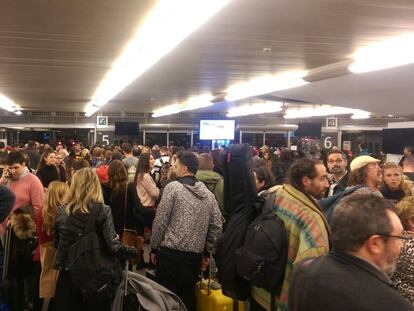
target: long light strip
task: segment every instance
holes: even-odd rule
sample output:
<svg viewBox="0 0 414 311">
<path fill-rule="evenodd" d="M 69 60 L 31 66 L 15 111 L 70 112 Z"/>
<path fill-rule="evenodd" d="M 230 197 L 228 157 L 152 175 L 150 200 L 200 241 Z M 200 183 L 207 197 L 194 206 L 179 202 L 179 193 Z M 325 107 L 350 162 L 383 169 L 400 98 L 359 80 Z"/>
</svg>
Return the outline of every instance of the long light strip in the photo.
<svg viewBox="0 0 414 311">
<path fill-rule="evenodd" d="M 214 98 L 211 94 L 206 94 L 195 97 L 190 98 L 190 99 L 183 103 L 179 104 L 178 103 L 163 107 L 159 109 L 154 111 L 152 115 L 153 118 L 179 113 L 184 111 L 188 111 L 208 107 L 214 104 L 211 102 Z"/>
<path fill-rule="evenodd" d="M 411 33 L 400 36 L 381 42 L 373 44 L 369 46 L 358 49 L 353 56 L 354 61 L 348 68 L 351 72 L 358 73 L 368 72 L 414 63 L 414 34 Z"/>
<path fill-rule="evenodd" d="M 92 99 L 86 106 L 86 116 L 90 116 L 94 113 L 118 94 L 127 86 L 156 63 L 164 56 L 172 50 L 189 35 L 198 28 L 230 2 L 231 0 L 158 0 L 158 2 L 140 27 L 133 38 L 128 44 L 98 87 Z"/>
<path fill-rule="evenodd" d="M 275 91 L 287 89 L 301 86 L 310 83 L 302 79 L 306 75 L 306 71 L 292 71 L 274 75 L 269 75 L 255 78 L 245 82 L 231 86 L 225 91 L 227 94 L 225 98 L 228 101 L 236 101 L 242 99 L 264 94 L 267 94 Z"/>
<path fill-rule="evenodd" d="M 326 105 L 320 105 L 322 106 L 310 107 L 288 108 L 284 117 L 287 119 L 300 118 L 321 117 L 326 116 L 337 115 L 352 114 L 353 119 L 358 119 L 369 118 L 370 114 L 369 112 L 358 109 L 354 109 L 334 106 Z"/>
<path fill-rule="evenodd" d="M 272 113 L 282 111 L 283 103 L 281 102 L 277 102 L 267 101 L 267 102 L 252 104 L 244 105 L 230 109 L 228 113 L 227 112 L 227 117 L 232 117 L 245 116 L 259 114 Z"/>
<path fill-rule="evenodd" d="M 14 101 L 2 94 L 0 94 L 0 108 L 1 108 L 10 112 L 12 112 L 18 115 L 20 115 L 23 113 L 19 110 L 22 109 L 17 105 L 16 105 Z"/>
</svg>

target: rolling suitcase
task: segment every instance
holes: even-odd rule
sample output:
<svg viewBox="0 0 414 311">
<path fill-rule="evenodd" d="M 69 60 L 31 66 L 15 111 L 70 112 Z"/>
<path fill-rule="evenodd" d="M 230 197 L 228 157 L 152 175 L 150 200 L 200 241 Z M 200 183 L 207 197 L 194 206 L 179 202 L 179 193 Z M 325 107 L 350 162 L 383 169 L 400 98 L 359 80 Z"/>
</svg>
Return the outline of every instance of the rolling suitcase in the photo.
<svg viewBox="0 0 414 311">
<path fill-rule="evenodd" d="M 212 280 L 211 275 L 212 265 L 210 261 L 209 268 L 209 276 L 207 280 L 203 279 L 202 272 L 201 275 L 200 280 L 196 285 L 196 299 L 197 311 L 219 311 L 223 310 L 230 311 L 244 311 L 244 303 L 241 301 L 236 301 L 229 297 L 224 295 L 222 292 L 220 284 Z"/>
</svg>

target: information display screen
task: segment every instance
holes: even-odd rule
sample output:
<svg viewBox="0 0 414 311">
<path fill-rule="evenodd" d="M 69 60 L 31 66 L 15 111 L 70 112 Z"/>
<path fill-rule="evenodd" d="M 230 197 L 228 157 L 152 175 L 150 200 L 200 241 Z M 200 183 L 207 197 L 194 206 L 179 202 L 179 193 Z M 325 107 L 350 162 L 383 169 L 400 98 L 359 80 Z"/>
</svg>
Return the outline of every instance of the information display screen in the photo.
<svg viewBox="0 0 414 311">
<path fill-rule="evenodd" d="M 235 132 L 235 120 L 200 120 L 199 137 L 200 140 L 217 140 L 221 139 L 226 140 L 234 140 Z"/>
</svg>

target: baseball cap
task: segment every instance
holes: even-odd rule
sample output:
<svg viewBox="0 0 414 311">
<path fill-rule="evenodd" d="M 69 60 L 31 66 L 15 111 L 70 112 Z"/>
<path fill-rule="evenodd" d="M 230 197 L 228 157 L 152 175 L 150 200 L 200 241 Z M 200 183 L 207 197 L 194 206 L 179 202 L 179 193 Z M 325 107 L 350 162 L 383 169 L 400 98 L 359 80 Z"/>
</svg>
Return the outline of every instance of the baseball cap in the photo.
<svg viewBox="0 0 414 311">
<path fill-rule="evenodd" d="M 359 169 L 369 164 L 373 163 L 377 163 L 381 162 L 381 161 L 370 156 L 364 155 L 356 158 L 351 162 L 350 167 L 351 171 L 354 171 Z"/>
</svg>

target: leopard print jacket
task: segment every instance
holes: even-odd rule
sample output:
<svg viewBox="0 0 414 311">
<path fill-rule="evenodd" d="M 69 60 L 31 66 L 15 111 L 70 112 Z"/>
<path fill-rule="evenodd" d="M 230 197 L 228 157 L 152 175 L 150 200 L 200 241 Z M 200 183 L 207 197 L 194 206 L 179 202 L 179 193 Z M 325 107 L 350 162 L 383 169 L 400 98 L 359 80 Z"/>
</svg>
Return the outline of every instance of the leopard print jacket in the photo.
<svg viewBox="0 0 414 311">
<path fill-rule="evenodd" d="M 398 290 L 400 294 L 410 301 L 414 307 L 414 238 L 410 238 L 405 244 L 401 250 L 399 258 L 397 264 L 395 272 L 392 278 L 392 283 L 394 287 Z"/>
</svg>

